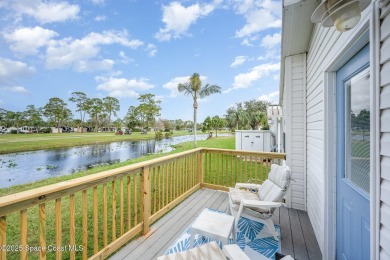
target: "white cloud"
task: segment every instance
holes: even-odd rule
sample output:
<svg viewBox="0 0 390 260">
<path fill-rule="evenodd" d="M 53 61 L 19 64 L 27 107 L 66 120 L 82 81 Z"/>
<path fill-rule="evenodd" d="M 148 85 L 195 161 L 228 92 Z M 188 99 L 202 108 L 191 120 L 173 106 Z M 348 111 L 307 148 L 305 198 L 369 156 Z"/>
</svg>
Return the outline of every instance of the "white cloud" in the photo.
<svg viewBox="0 0 390 260">
<path fill-rule="evenodd" d="M 23 54 L 36 54 L 39 48 L 46 46 L 50 41 L 53 37 L 59 36 L 57 32 L 37 26 L 35 27 L 28 27 L 20 28 L 8 33 L 4 33 L 3 36 L 6 40 L 6 41 L 10 43 L 10 48 L 14 51 Z"/>
<path fill-rule="evenodd" d="M 122 63 L 127 64 L 130 62 L 134 62 L 134 59 L 129 58 L 124 51 L 120 51 L 119 54 L 119 55 L 121 58 L 122 59 L 118 62 Z"/>
<path fill-rule="evenodd" d="M 189 81 L 190 76 L 184 76 L 182 77 L 176 77 L 172 79 L 168 82 L 163 85 L 163 88 L 165 88 L 171 91 L 170 96 L 171 97 L 176 97 L 182 94 L 178 91 L 178 84 L 181 83 L 185 83 Z M 207 79 L 205 76 L 200 76 L 201 81 L 203 81 Z"/>
<path fill-rule="evenodd" d="M 99 15 L 95 17 L 94 20 L 97 21 L 106 21 L 107 19 L 107 17 L 103 15 Z"/>
<path fill-rule="evenodd" d="M 237 13 L 242 15 L 245 17 L 246 23 L 240 30 L 236 31 L 236 37 L 238 38 L 249 37 L 256 33 L 263 31 L 270 28 L 281 28 L 281 15 L 282 3 L 278 1 L 266 0 L 243 0 L 234 0 L 234 6 Z M 248 45 L 251 43 L 248 41 L 244 41 L 243 44 Z"/>
<path fill-rule="evenodd" d="M 249 47 L 253 47 L 254 46 L 250 41 L 250 40 L 246 38 L 247 39 L 244 39 L 241 43 L 241 45 L 248 46 Z"/>
<path fill-rule="evenodd" d="M 255 67 L 250 70 L 249 72 L 245 73 L 241 73 L 234 77 L 234 81 L 233 86 L 225 91 L 223 92 L 226 93 L 230 92 L 233 90 L 247 88 L 251 86 L 253 82 L 258 80 L 265 76 L 269 75 L 270 72 L 277 71 L 281 68 L 279 63 L 274 63 L 276 64 L 263 64 Z"/>
<path fill-rule="evenodd" d="M 16 61 L 4 58 L 0 58 L 0 82 L 1 82 L 6 79 L 15 79 L 28 76 L 35 72 L 34 68 L 22 62 L 18 61 Z"/>
<path fill-rule="evenodd" d="M 29 91 L 23 87 L 21 86 L 9 86 L 7 87 L 1 87 L 0 89 L 4 90 L 18 93 L 22 94 L 26 94 L 30 92 Z"/>
<path fill-rule="evenodd" d="M 25 15 L 35 18 L 38 22 L 42 24 L 56 22 L 62 22 L 78 18 L 78 15 L 80 11 L 80 7 L 78 5 L 70 4 L 65 1 L 53 1 L 51 2 L 39 0 L 19 0 L 17 1 L 9 1 L 8 5 L 6 5 L 9 9 L 13 9 L 17 17 Z"/>
<path fill-rule="evenodd" d="M 35 68 L 27 65 L 25 63 L 4 58 L 0 58 L 0 89 L 2 90 L 20 93 L 23 94 L 30 92 L 22 86 L 18 85 L 18 80 L 24 78 L 31 76 L 35 72 Z"/>
<path fill-rule="evenodd" d="M 147 52 L 148 50 L 148 54 L 150 57 L 154 57 L 156 55 L 157 51 L 157 47 L 153 44 L 148 44 L 148 46 L 146 48 Z"/>
<path fill-rule="evenodd" d="M 96 5 L 103 5 L 105 2 L 105 0 L 91 0 L 92 3 Z"/>
<path fill-rule="evenodd" d="M 243 37 L 249 36 L 255 33 L 271 28 L 280 28 L 281 26 L 281 19 L 277 18 L 276 17 L 272 15 L 272 13 L 267 10 L 263 9 L 259 9 L 259 10 L 250 11 L 250 12 L 245 15 L 245 16 L 247 23 L 246 25 L 236 32 L 236 37 L 240 38 Z"/>
<path fill-rule="evenodd" d="M 82 60 L 78 61 L 73 65 L 75 70 L 78 72 L 83 72 L 102 71 L 107 71 L 112 69 L 114 64 L 114 61 L 110 59 L 105 59 L 101 60 L 97 60 L 99 61 L 93 60 Z"/>
<path fill-rule="evenodd" d="M 38 54 L 40 48 L 46 48 L 44 59 L 46 67 L 50 69 L 71 67 L 79 72 L 101 70 L 110 70 L 114 64 L 114 61 L 110 59 L 96 59 L 99 55 L 101 45 L 107 45 L 118 44 L 132 49 L 136 49 L 145 43 L 137 39 L 130 39 L 126 30 L 120 31 L 104 31 L 100 33 L 93 32 L 80 39 L 74 39 L 70 37 L 57 40 L 53 38 L 59 35 L 57 32 L 36 26 L 32 28 L 27 27 L 18 29 L 12 32 L 3 33 L 4 38 L 9 42 L 11 50 L 23 54 Z M 153 48 L 149 51 L 153 53 Z"/>
<path fill-rule="evenodd" d="M 116 32 L 118 31 L 105 31 L 101 33 L 92 32 L 83 38 L 79 39 L 66 38 L 56 41 L 51 41 L 46 51 L 46 67 L 50 69 L 72 67 L 77 71 L 85 71 L 83 68 L 85 64 L 93 66 L 88 71 L 107 69 L 111 69 L 114 61 L 106 59 L 98 61 L 93 59 L 99 55 L 101 45 L 106 45 L 117 44 L 134 49 L 138 48 L 139 46 L 144 45 L 142 41 L 136 39 L 132 40 L 128 40 L 128 35 L 126 31 Z"/>
<path fill-rule="evenodd" d="M 270 48 L 272 49 L 267 49 L 264 55 L 258 57 L 257 60 L 261 61 L 268 60 L 280 60 L 280 49 L 274 48 Z"/>
<path fill-rule="evenodd" d="M 205 5 L 197 3 L 186 7 L 180 3 L 176 1 L 170 3 L 169 5 L 163 6 L 163 14 L 162 21 L 165 25 L 165 27 L 160 29 L 155 35 L 155 38 L 161 41 L 168 41 L 174 38 L 179 38 L 183 35 L 186 35 L 188 30 L 190 26 L 196 22 L 199 18 L 204 17 L 210 14 L 222 1 L 220 0 L 214 0 L 213 2 Z"/>
<path fill-rule="evenodd" d="M 275 91 L 268 94 L 262 95 L 257 99 L 260 100 L 272 103 L 278 103 L 279 95 L 279 91 Z"/>
<path fill-rule="evenodd" d="M 233 62 L 230 66 L 230 67 L 234 68 L 239 66 L 246 62 L 247 61 L 247 57 L 245 56 L 237 56 Z"/>
<path fill-rule="evenodd" d="M 281 35 L 280 33 L 276 33 L 272 35 L 268 35 L 263 38 L 261 42 L 261 46 L 268 48 L 273 48 L 277 46 L 281 43 Z"/>
<path fill-rule="evenodd" d="M 107 91 L 109 96 L 118 97 L 133 97 L 135 98 L 139 96 L 137 90 L 147 90 L 155 87 L 152 84 L 148 83 L 148 79 L 142 78 L 137 79 L 135 78 L 131 79 L 111 77 L 103 77 L 99 76 L 94 78 L 99 84 L 97 87 L 98 90 L 102 90 Z"/>
</svg>

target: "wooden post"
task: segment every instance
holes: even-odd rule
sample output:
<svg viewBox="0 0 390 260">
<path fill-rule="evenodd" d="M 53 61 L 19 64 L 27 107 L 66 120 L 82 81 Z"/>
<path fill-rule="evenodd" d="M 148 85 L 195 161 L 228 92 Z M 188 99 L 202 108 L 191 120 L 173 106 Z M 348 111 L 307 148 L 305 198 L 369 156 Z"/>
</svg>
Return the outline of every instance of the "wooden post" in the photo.
<svg viewBox="0 0 390 260">
<path fill-rule="evenodd" d="M 147 234 L 148 233 L 150 229 L 149 224 L 149 218 L 151 214 L 151 196 L 150 192 L 151 188 L 150 183 L 149 167 L 148 165 L 143 167 L 143 170 L 141 174 L 141 211 L 143 223 L 143 235 Z"/>
<path fill-rule="evenodd" d="M 0 246 L 5 247 L 6 245 L 6 216 L 2 216 L 1 218 L 0 216 Z M 2 248 L 1 252 L 0 253 L 0 260 L 6 260 L 6 253 L 7 251 Z"/>
<path fill-rule="evenodd" d="M 203 154 L 200 152 L 199 151 L 198 158 L 198 163 L 197 167 L 198 173 L 198 184 L 199 182 L 201 187 L 202 187 L 203 181 Z"/>
</svg>

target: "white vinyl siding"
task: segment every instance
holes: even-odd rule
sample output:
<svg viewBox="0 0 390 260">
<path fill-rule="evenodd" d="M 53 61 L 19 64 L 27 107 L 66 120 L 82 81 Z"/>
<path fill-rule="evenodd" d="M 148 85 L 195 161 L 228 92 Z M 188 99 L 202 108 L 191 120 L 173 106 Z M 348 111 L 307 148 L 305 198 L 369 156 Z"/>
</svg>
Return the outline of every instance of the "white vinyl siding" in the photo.
<svg viewBox="0 0 390 260">
<path fill-rule="evenodd" d="M 283 106 L 285 121 L 286 136 L 285 145 L 287 156 L 286 160 L 288 165 L 291 169 L 293 182 L 292 181 L 287 202 L 290 207 L 297 209 L 306 210 L 306 189 L 305 166 L 306 157 L 305 152 L 305 135 L 306 131 L 305 126 L 305 95 L 306 73 L 306 53 L 297 55 L 286 57 L 285 62 L 285 92 Z"/>
<path fill-rule="evenodd" d="M 381 85 L 380 104 L 381 113 L 380 116 L 380 130 L 381 134 L 380 141 L 380 153 L 381 157 L 380 166 L 381 177 L 380 196 L 381 203 L 380 212 L 380 230 L 379 234 L 380 254 L 380 259 L 390 259 L 390 17 L 389 13 L 390 5 L 388 2 L 387 6 L 382 7 L 380 37 L 381 42 L 380 53 L 380 63 L 381 67 L 380 72 L 380 87 Z"/>
<path fill-rule="evenodd" d="M 325 112 L 324 97 L 324 81 L 326 68 L 329 68 L 337 59 L 340 50 L 349 45 L 351 36 L 354 32 L 354 29 L 343 33 L 336 31 L 334 27 L 326 28 L 317 23 L 313 29 L 307 57 L 307 77 L 306 100 L 306 110 L 307 120 L 306 124 L 307 132 L 306 138 L 307 170 L 307 211 L 315 233 L 318 242 L 322 252 L 324 253 L 324 239 L 325 221 L 324 217 L 326 214 L 324 207 L 325 203 L 325 174 L 332 174 L 324 172 L 326 156 L 324 151 L 325 145 L 325 132 L 327 127 L 324 123 Z M 369 10 L 365 10 L 362 14 L 361 22 L 368 20 L 370 14 Z"/>
</svg>

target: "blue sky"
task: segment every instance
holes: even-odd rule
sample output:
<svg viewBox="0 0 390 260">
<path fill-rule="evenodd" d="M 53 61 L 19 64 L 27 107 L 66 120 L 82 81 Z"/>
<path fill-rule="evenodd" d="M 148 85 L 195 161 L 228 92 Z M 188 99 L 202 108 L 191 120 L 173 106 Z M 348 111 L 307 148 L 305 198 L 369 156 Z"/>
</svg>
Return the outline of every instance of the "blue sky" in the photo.
<svg viewBox="0 0 390 260">
<path fill-rule="evenodd" d="M 208 115 L 224 115 L 227 108 L 235 103 L 251 99 L 261 99 L 277 103 L 278 97 L 281 27 L 281 1 L 261 0 L 215 0 L 201 1 L 125 0 L 119 1 L 107 0 L 57 1 L 33 0 L 0 0 L 0 107 L 11 111 L 23 111 L 30 103 L 42 108 L 51 97 L 59 97 L 67 101 L 72 91 L 81 91 L 92 97 L 114 96 L 120 100 L 121 108 L 118 116 L 123 117 L 130 105 L 138 105 L 137 96 L 143 93 L 152 93 L 162 100 L 161 118 L 192 120 L 192 102 L 190 98 L 177 93 L 177 84 L 184 81 L 195 72 L 201 74 L 203 82 L 221 86 L 223 93 L 211 96 L 199 102 L 198 116 L 201 122 Z M 69 101 L 69 108 L 75 109 Z"/>
</svg>

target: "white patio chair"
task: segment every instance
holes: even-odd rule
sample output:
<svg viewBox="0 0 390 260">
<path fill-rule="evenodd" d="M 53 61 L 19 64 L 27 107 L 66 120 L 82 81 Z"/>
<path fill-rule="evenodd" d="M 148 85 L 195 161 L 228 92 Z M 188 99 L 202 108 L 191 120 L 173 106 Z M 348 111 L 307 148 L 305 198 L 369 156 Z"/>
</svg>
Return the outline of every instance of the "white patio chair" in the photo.
<svg viewBox="0 0 390 260">
<path fill-rule="evenodd" d="M 271 232 L 275 240 L 279 240 L 272 219 L 273 214 L 275 209 L 285 204 L 282 201 L 285 196 L 290 184 L 291 176 L 291 172 L 289 167 L 285 165 L 280 166 L 272 163 L 271 170 L 268 175 L 268 179 L 263 182 L 263 184 L 237 183 L 234 188 L 229 188 L 229 206 L 230 212 L 235 218 L 235 226 L 237 231 L 239 218 L 242 216 L 263 223 Z M 243 190 L 239 188 L 245 188 L 248 190 Z M 252 192 L 250 191 L 257 190 L 257 192 Z"/>
</svg>

